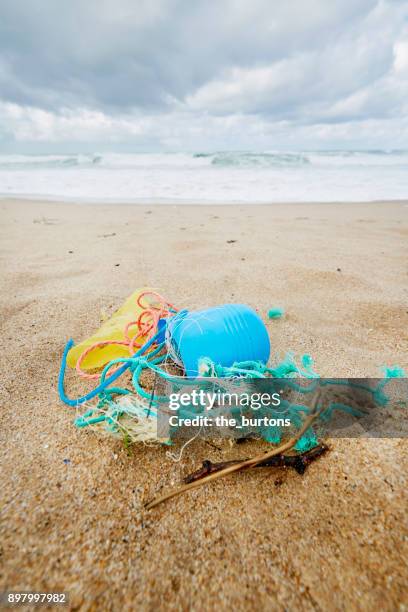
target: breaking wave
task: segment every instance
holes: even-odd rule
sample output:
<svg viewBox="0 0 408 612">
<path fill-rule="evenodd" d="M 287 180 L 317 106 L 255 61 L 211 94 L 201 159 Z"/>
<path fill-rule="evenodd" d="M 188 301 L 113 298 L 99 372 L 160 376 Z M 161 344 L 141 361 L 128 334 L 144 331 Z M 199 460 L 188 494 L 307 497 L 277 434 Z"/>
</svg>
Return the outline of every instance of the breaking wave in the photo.
<svg viewBox="0 0 408 612">
<path fill-rule="evenodd" d="M 214 155 L 211 159 L 211 164 L 216 166 L 255 167 L 287 167 L 300 166 L 311 163 L 308 156 L 301 153 L 231 153 L 227 152 Z"/>
<path fill-rule="evenodd" d="M 102 156 L 98 155 L 71 155 L 67 156 L 63 155 L 0 155 L 0 169 L 22 169 L 65 168 L 69 168 L 81 166 L 94 166 L 99 164 L 102 160 Z"/>
<path fill-rule="evenodd" d="M 109 153 L 37 155 L 0 155 L 0 197 L 37 197 L 85 201 L 140 202 L 253 203 L 321 201 L 365 201 L 385 199 L 408 199 L 408 151 L 293 151 L 285 152 L 269 150 L 261 152 L 235 151 L 160 153 Z"/>
</svg>

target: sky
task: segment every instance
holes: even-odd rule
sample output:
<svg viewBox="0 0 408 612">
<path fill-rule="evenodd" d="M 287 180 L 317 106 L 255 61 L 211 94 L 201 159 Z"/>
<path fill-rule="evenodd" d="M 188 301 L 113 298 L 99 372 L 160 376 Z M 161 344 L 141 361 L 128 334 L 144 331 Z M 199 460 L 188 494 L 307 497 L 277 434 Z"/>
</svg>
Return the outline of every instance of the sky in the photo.
<svg viewBox="0 0 408 612">
<path fill-rule="evenodd" d="M 123 151 L 176 151 L 338 149 L 408 149 L 408 3 L 404 0 L 286 0 L 280 3 L 267 0 L 47 0 L 0 0 L 0 153 Z"/>
</svg>

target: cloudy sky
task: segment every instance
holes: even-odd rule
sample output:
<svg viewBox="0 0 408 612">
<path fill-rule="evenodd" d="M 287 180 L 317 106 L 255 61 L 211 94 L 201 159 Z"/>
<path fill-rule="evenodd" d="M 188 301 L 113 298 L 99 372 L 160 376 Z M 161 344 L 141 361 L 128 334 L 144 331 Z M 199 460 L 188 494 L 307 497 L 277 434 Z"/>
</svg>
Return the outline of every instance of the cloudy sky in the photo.
<svg viewBox="0 0 408 612">
<path fill-rule="evenodd" d="M 396 0 L 193 0 L 0 0 L 0 152 L 50 152 L 108 150 L 150 151 L 175 150 L 337 148 L 408 148 L 408 2 Z"/>
</svg>

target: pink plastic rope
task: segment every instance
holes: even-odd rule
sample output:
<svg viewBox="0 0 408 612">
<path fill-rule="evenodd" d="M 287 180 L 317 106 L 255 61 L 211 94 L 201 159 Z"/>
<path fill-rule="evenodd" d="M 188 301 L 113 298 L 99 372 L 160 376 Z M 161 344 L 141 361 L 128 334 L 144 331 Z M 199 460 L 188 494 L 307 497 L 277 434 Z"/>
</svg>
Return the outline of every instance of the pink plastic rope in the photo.
<svg viewBox="0 0 408 612">
<path fill-rule="evenodd" d="M 107 340 L 98 342 L 85 349 L 78 359 L 76 365 L 76 371 L 81 377 L 89 379 L 95 379 L 99 378 L 99 373 L 90 374 L 82 369 L 82 364 L 84 360 L 93 350 L 110 345 L 126 346 L 131 356 L 146 342 L 152 338 L 157 332 L 159 320 L 167 317 L 177 312 L 176 308 L 158 293 L 151 291 L 147 291 L 140 294 L 137 300 L 137 305 L 143 309 L 137 319 L 128 323 L 123 330 L 124 340 L 120 341 Z M 129 329 L 136 325 L 138 332 L 132 337 L 129 336 Z M 147 297 L 153 297 L 153 301 L 147 300 L 147 304 L 142 303 L 142 299 Z M 122 366 L 120 365 L 112 370 L 111 375 Z"/>
</svg>

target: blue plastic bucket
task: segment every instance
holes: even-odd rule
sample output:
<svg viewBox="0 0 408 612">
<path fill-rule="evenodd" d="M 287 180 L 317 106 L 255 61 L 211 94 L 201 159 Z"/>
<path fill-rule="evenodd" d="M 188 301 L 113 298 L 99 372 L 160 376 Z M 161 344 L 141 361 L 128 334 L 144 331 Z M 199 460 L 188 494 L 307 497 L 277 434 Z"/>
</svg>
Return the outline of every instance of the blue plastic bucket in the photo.
<svg viewBox="0 0 408 612">
<path fill-rule="evenodd" d="M 167 340 L 171 350 L 184 365 L 187 376 L 198 376 L 198 362 L 201 357 L 208 357 L 215 363 L 226 367 L 230 366 L 235 362 L 251 360 L 267 362 L 270 355 L 270 346 L 269 335 L 263 322 L 254 310 L 243 304 L 226 304 L 220 306 L 191 312 L 187 311 L 181 311 L 167 322 Z"/>
</svg>

